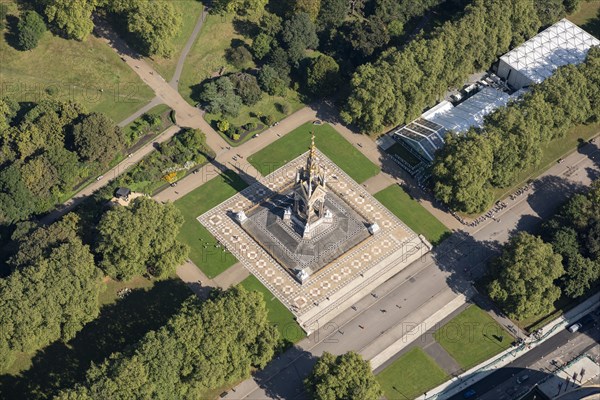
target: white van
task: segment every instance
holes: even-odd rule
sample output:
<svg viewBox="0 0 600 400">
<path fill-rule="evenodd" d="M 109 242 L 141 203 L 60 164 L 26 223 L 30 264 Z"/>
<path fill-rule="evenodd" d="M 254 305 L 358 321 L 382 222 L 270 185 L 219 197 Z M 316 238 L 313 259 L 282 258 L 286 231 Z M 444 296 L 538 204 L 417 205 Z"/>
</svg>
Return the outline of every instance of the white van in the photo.
<svg viewBox="0 0 600 400">
<path fill-rule="evenodd" d="M 577 323 L 572 325 L 567 329 L 572 333 L 574 333 L 578 331 L 582 326 L 580 323 Z"/>
</svg>

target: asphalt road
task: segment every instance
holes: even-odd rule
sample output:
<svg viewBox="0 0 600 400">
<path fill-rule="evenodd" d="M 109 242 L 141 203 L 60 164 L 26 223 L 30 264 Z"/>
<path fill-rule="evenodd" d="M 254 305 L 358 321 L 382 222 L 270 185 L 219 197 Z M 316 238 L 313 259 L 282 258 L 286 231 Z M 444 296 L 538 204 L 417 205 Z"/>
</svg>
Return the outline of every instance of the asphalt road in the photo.
<svg viewBox="0 0 600 400">
<path fill-rule="evenodd" d="M 242 383 L 226 398 L 233 399 L 259 399 L 272 398 L 299 399 L 304 397 L 302 381 L 308 374 L 317 357 L 325 351 L 338 354 L 351 350 L 358 351 L 369 360 L 376 352 L 385 350 L 390 343 L 385 334 L 393 328 L 404 324 L 407 328 L 417 326 L 427 318 L 470 287 L 469 281 L 484 273 L 487 260 L 497 253 L 499 245 L 507 240 L 511 233 L 522 230 L 530 231 L 555 212 L 556 208 L 576 191 L 580 191 L 598 176 L 598 147 L 594 144 L 588 144 L 566 158 L 563 163 L 554 165 L 534 182 L 532 190 L 513 200 L 507 200 L 508 208 L 497 215 L 497 222 L 492 221 L 482 225 L 473 233 L 457 232 L 432 251 L 378 288 L 376 298 L 368 295 L 356 304 L 356 310 L 347 309 L 325 326 L 271 363 L 253 378 Z M 363 354 L 367 349 L 374 354 Z"/>
<path fill-rule="evenodd" d="M 530 388 L 543 379 L 549 374 L 548 369 L 552 368 L 551 364 L 544 359 L 550 356 L 550 360 L 555 359 L 566 362 L 580 354 L 598 346 L 600 342 L 600 325 L 594 325 L 588 321 L 577 333 L 572 333 L 565 329 L 539 346 L 526 353 L 511 363 L 491 374 L 477 383 L 450 398 L 452 400 L 459 400 L 464 399 L 464 393 L 469 390 L 475 390 L 478 399 L 498 400 L 502 396 L 506 396 L 519 387 L 516 378 L 526 375 L 530 378 L 526 381 L 526 385 Z M 541 371 L 540 365 L 544 366 Z"/>
</svg>

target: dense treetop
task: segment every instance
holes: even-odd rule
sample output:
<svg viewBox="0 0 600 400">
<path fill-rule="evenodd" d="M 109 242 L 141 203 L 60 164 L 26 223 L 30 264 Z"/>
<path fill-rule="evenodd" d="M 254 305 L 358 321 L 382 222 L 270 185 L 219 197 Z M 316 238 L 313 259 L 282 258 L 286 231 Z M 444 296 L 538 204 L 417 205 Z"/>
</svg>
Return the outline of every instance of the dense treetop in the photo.
<svg viewBox="0 0 600 400">
<path fill-rule="evenodd" d="M 83 244 L 77 234 L 78 218 L 73 214 L 69 214 L 62 220 L 47 227 L 33 228 L 31 224 L 22 227 L 14 237 L 19 239 L 17 253 L 8 261 L 13 270 L 9 276 L 0 280 L 0 354 L 0 368 L 6 368 L 12 363 L 16 352 L 30 352 L 35 351 L 59 339 L 65 341 L 71 339 L 87 323 L 95 318 L 99 312 L 98 298 L 102 287 L 101 274 L 94 264 L 94 258 L 88 246 Z"/>
<path fill-rule="evenodd" d="M 312 399 L 317 400 L 377 400 L 381 398 L 383 392 L 372 371 L 369 362 L 364 360 L 361 355 L 354 352 L 349 352 L 342 355 L 338 356 L 325 352 L 318 360 L 309 376 L 305 381 L 305 385 L 308 392 Z"/>
<path fill-rule="evenodd" d="M 213 298 L 201 304 L 195 296 L 185 303 L 180 312 L 173 317 L 166 326 L 158 330 L 147 333 L 141 341 L 125 352 L 114 354 L 102 364 L 93 367 L 88 371 L 85 383 L 60 394 L 57 399 L 92 399 L 96 398 L 127 399 L 133 398 L 144 399 L 201 399 L 208 389 L 215 389 L 248 377 L 253 367 L 263 368 L 272 357 L 279 339 L 276 329 L 268 322 L 267 312 L 262 294 L 248 291 L 239 286 L 220 293 Z"/>
<path fill-rule="evenodd" d="M 98 226 L 99 236 L 96 250 L 102 258 L 100 265 L 107 275 L 120 279 L 129 279 L 136 275 L 148 274 L 158 277 L 164 277 L 173 272 L 187 257 L 188 248 L 176 239 L 179 230 L 183 223 L 183 218 L 179 210 L 171 203 L 162 205 L 149 198 L 142 197 L 136 199 L 127 207 L 118 207 L 105 213 Z"/>
<path fill-rule="evenodd" d="M 67 193 L 73 190 L 74 186 L 107 167 L 109 163 L 123 147 L 121 133 L 112 121 L 102 114 L 87 114 L 82 106 L 71 102 L 45 101 L 31 105 L 19 105 L 7 99 L 0 100 L 0 223 L 11 223 L 28 218 L 33 214 L 47 211 Z"/>
</svg>

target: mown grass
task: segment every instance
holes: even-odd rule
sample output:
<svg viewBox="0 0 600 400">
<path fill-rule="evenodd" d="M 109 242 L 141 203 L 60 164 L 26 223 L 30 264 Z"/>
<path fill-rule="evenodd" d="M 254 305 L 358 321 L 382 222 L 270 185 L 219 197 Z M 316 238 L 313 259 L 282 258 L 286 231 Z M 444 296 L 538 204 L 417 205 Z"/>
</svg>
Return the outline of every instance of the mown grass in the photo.
<svg viewBox="0 0 600 400">
<path fill-rule="evenodd" d="M 344 138 L 329 124 L 317 125 L 310 123 L 305 123 L 248 158 L 249 162 L 263 175 L 267 175 L 308 150 L 311 140 L 310 132 L 315 132 L 315 143 L 317 147 L 321 151 L 358 183 L 361 183 L 380 172 L 379 168 Z"/>
<path fill-rule="evenodd" d="M 203 225 L 195 218 L 247 187 L 246 183 L 236 174 L 229 170 L 223 174 L 213 178 L 198 188 L 177 200 L 174 204 L 182 212 L 185 221 L 180 231 L 178 238 L 190 247 L 189 257 L 209 278 L 213 278 L 234 264 L 238 261 L 231 253 L 223 251 L 224 247 L 216 248 L 217 241 Z"/>
<path fill-rule="evenodd" d="M 434 338 L 457 362 L 464 371 L 509 348 L 512 344 L 514 338 L 487 313 L 475 305 L 471 305 L 435 332 Z"/>
<path fill-rule="evenodd" d="M 389 400 L 404 399 L 412 399 L 421 395 L 428 390 L 437 386 L 447 380 L 449 377 L 442 368 L 437 365 L 434 360 L 419 347 L 414 347 L 406 353 L 401 356 L 390 365 L 377 375 L 377 379 L 384 392 L 385 398 Z"/>
<path fill-rule="evenodd" d="M 427 240 L 435 246 L 452 233 L 445 226 L 420 204 L 409 196 L 400 186 L 394 184 L 375 194 L 374 197 L 415 232 L 424 235 Z"/>
<path fill-rule="evenodd" d="M 9 9 L 8 26 L 1 34 L 0 45 L 0 81 L 2 85 L 2 95 L 21 102 L 36 102 L 49 98 L 67 101 L 71 100 L 82 104 L 90 111 L 105 113 L 118 123 L 149 102 L 154 96 L 153 92 L 119 57 L 107 44 L 90 34 L 85 41 L 67 40 L 46 32 L 35 49 L 28 51 L 20 51 L 12 47 L 14 23 L 19 12 L 14 1 L 5 2 Z"/>
</svg>

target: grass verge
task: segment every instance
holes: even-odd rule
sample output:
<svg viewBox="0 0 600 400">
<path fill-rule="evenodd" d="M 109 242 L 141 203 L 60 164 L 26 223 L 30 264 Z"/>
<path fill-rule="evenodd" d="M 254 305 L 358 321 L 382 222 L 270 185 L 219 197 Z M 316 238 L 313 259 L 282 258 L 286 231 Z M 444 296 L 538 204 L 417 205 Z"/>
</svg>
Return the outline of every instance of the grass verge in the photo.
<svg viewBox="0 0 600 400">
<path fill-rule="evenodd" d="M 327 124 L 315 125 L 309 122 L 302 125 L 248 158 L 249 162 L 263 175 L 267 175 L 308 150 L 311 139 L 310 132 L 315 131 L 315 142 L 319 150 L 321 151 L 357 182 L 361 183 L 380 172 L 379 168 L 355 148 L 331 126 Z"/>
<path fill-rule="evenodd" d="M 253 275 L 251 275 L 240 284 L 248 290 L 258 291 L 263 294 L 268 311 L 269 319 L 277 328 L 284 342 L 284 347 L 298 342 L 306 336 L 304 332 L 297 323 L 293 314 Z"/>
<path fill-rule="evenodd" d="M 420 204 L 409 195 L 396 183 L 384 189 L 373 196 L 408 226 L 416 232 L 423 235 L 431 244 L 436 245 L 451 234 L 449 230 Z"/>
<path fill-rule="evenodd" d="M 237 260 L 230 252 L 223 252 L 223 248 L 216 248 L 216 239 L 195 218 L 222 202 L 248 186 L 237 174 L 229 170 L 223 174 L 213 178 L 201 186 L 173 203 L 181 210 L 185 220 L 179 234 L 179 240 L 187 244 L 190 248 L 189 257 L 209 278 L 213 278 L 234 264 Z"/>
<path fill-rule="evenodd" d="M 395 399 L 411 399 L 421 395 L 428 390 L 437 386 L 445 381 L 450 377 L 436 364 L 434 360 L 419 347 L 414 347 L 399 358 L 377 375 L 377 379 L 383 389 L 386 399 L 390 400 Z"/>
<path fill-rule="evenodd" d="M 471 305 L 434 333 L 434 338 L 457 362 L 464 371 L 472 367 L 510 347 L 514 338 L 488 314 L 475 305 Z"/>
</svg>

